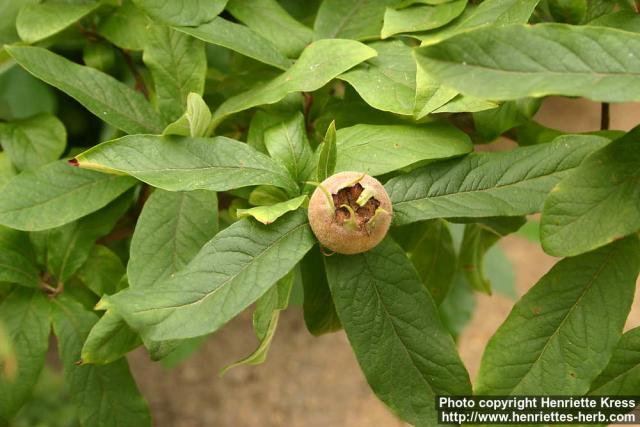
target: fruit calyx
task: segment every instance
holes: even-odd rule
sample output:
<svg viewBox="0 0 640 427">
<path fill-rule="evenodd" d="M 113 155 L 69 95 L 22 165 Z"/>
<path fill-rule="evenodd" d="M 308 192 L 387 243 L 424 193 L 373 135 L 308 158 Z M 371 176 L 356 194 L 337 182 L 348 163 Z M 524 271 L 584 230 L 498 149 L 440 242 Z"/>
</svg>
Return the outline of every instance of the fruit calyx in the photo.
<svg viewBox="0 0 640 427">
<path fill-rule="evenodd" d="M 375 215 L 377 210 L 380 206 L 380 202 L 372 196 L 369 196 L 367 201 L 360 200 L 360 196 L 364 193 L 364 188 L 359 182 L 352 186 L 340 189 L 336 194 L 331 194 L 335 208 L 335 220 L 338 224 L 343 226 L 347 225 L 362 230 L 366 230 L 365 226 Z"/>
<path fill-rule="evenodd" d="M 337 253 L 352 254 L 366 251 L 377 245 L 385 236 L 390 225 L 392 208 L 390 200 L 382 184 L 372 177 L 363 173 L 353 172 L 341 172 L 330 177 L 318 185 L 310 200 L 309 209 L 309 220 L 315 235 L 323 246 Z"/>
</svg>

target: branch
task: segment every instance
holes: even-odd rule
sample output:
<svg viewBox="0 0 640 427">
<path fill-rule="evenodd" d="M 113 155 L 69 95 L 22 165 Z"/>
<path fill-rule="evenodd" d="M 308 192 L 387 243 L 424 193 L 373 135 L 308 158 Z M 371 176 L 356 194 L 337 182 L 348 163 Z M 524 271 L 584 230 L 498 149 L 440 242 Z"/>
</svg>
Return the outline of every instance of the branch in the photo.
<svg viewBox="0 0 640 427">
<path fill-rule="evenodd" d="M 600 129 L 603 130 L 608 130 L 610 126 L 610 104 L 608 103 L 601 103 L 601 118 Z"/>
<path fill-rule="evenodd" d="M 308 134 L 312 130 L 311 121 L 309 116 L 312 105 L 313 105 L 314 99 L 312 94 L 307 92 L 302 92 L 304 100 L 304 106 L 303 113 L 305 120 L 305 126 Z"/>
<path fill-rule="evenodd" d="M 129 52 L 117 46 L 114 47 L 120 52 L 124 59 L 127 66 L 134 77 L 135 81 L 135 89 L 143 94 L 149 100 L 149 93 L 147 88 L 141 75 L 137 69 Z M 92 29 L 85 28 L 81 23 L 77 23 L 78 30 L 88 41 L 95 42 L 106 41 L 106 39 Z"/>
<path fill-rule="evenodd" d="M 122 55 L 129 69 L 133 75 L 135 80 L 135 89 L 140 92 L 144 95 L 146 99 L 149 99 L 149 93 L 147 88 L 141 75 L 137 69 L 129 52 L 123 49 L 117 48 Z"/>
</svg>

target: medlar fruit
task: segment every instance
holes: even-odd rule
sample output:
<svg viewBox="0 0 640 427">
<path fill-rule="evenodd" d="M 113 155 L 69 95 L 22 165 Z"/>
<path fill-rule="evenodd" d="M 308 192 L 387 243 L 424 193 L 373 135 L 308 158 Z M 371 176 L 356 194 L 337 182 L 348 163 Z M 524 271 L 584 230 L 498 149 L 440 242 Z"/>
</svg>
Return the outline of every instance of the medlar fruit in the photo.
<svg viewBox="0 0 640 427">
<path fill-rule="evenodd" d="M 381 242 L 387 233 L 391 222 L 392 214 L 392 205 L 388 195 L 382 184 L 374 178 L 363 173 L 355 172 L 342 172 L 333 175 L 322 182 L 316 189 L 312 195 L 309 204 L 308 216 L 311 227 L 315 235 L 321 244 L 332 251 L 343 254 L 354 254 L 364 252 L 371 249 Z"/>
</svg>

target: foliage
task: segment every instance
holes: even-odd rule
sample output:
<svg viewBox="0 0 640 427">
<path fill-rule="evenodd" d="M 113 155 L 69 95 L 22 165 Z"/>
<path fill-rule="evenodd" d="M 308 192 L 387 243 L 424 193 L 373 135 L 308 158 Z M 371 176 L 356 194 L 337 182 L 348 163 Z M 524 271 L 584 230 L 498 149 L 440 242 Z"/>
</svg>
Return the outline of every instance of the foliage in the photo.
<svg viewBox="0 0 640 427">
<path fill-rule="evenodd" d="M 152 416 L 131 375 L 125 354 L 143 345 L 152 359 L 174 366 L 240 312 L 255 304 L 253 325 L 259 344 L 254 352 L 224 370 L 264 362 L 282 311 L 293 305 L 297 286 L 304 290 L 304 322 L 313 336 L 344 330 L 372 391 L 400 418 L 415 425 L 436 425 L 435 395 L 635 394 L 640 383 L 639 330 L 623 333 L 640 266 L 639 127 L 627 133 L 608 131 L 608 102 L 640 101 L 640 16 L 629 1 L 483 0 L 329 0 L 302 2 L 267 0 L 141 0 L 0 1 L 0 390 L 0 424 L 24 425 L 44 419 L 35 404 L 57 406 L 42 396 L 42 388 L 59 379 L 44 365 L 53 333 L 66 387 L 75 414 L 58 404 L 60 425 L 150 426 Z M 319 182 L 343 170 L 373 175 L 383 183 L 394 205 L 392 230 L 377 247 L 356 255 L 329 254 L 317 244 L 307 218 L 307 201 Z M 537 243 L 549 254 L 563 258 L 520 299 L 487 346 L 474 388 L 454 343 L 473 312 L 475 292 L 516 297 L 511 268 L 496 242 L 514 231 Z M 588 134 L 569 134 L 537 124 L 533 117 L 547 95 L 583 97 L 603 104 L 603 130 Z M 509 151 L 476 153 L 473 146 L 492 142 L 505 135 L 518 145 Z"/>
</svg>

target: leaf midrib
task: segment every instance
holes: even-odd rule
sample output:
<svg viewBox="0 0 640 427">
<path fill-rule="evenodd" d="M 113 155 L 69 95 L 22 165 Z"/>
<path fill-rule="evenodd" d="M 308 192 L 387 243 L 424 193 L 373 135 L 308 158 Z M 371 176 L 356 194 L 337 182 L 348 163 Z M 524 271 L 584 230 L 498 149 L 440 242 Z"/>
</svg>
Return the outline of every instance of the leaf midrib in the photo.
<svg viewBox="0 0 640 427">
<path fill-rule="evenodd" d="M 59 195 L 41 202 L 27 206 L 19 208 L 7 210 L 0 210 L 0 217 L 5 214 L 12 212 L 17 212 L 21 211 L 35 208 L 46 204 L 69 195 L 77 191 L 83 190 L 86 187 L 97 185 L 100 186 L 106 182 L 114 180 L 122 176 L 107 175 L 107 178 L 98 180 L 91 181 L 91 182 L 74 188 L 70 191 L 62 193 Z"/>
<path fill-rule="evenodd" d="M 278 238 L 270 245 L 264 248 L 264 250 L 255 256 L 252 261 L 248 263 L 239 270 L 235 274 L 224 281 L 218 286 L 212 290 L 206 293 L 200 298 L 187 304 L 159 307 L 132 311 L 132 314 L 140 314 L 152 311 L 163 311 L 183 308 L 201 303 L 214 295 L 219 291 L 226 288 L 229 284 L 235 281 L 237 277 L 241 275 L 245 270 L 254 265 L 256 261 L 278 245 L 282 240 L 294 234 L 299 228 L 308 226 L 308 222 L 303 222 L 303 223 L 293 228 Z M 187 271 L 188 267 L 187 267 L 181 271 Z"/>
<path fill-rule="evenodd" d="M 103 100 L 95 98 L 92 93 L 86 91 L 84 87 L 76 85 L 69 84 L 52 75 L 44 77 L 44 73 L 32 71 L 30 66 L 23 64 L 24 61 L 15 60 L 31 74 L 44 81 L 58 88 L 64 87 L 67 94 L 69 88 L 76 90 L 86 97 L 92 100 L 102 107 L 101 109 L 106 109 L 133 123 L 143 127 L 147 132 L 156 133 L 159 129 L 145 122 L 140 120 L 140 117 L 128 115 L 125 110 L 117 109 L 108 104 Z M 62 66 L 67 69 L 78 67 L 79 72 L 90 76 L 92 80 L 96 77 L 92 70 L 87 70 L 82 65 L 64 62 L 64 58 L 51 57 L 48 59 L 52 59 L 57 62 L 56 67 Z M 122 93 L 124 89 L 124 98 L 129 105 L 133 107 L 130 111 L 137 111 L 136 106 L 132 106 L 131 101 L 128 97 L 126 91 L 132 91 L 132 89 L 120 82 L 114 79 L 118 84 L 114 86 Z M 148 112 L 154 111 L 149 104 Z M 143 99 L 139 99 L 142 101 L 147 102 Z M 72 96 L 75 100 L 77 97 Z M 112 79 L 114 77 L 108 76 Z"/>
<path fill-rule="evenodd" d="M 332 33 L 330 33 L 330 38 L 336 38 L 336 35 L 340 33 L 355 14 L 355 13 L 359 11 L 363 4 L 367 0 L 357 0 L 348 14 L 345 15 L 338 25 L 337 25 Z"/>
<path fill-rule="evenodd" d="M 557 174 L 575 169 L 578 166 L 560 170 L 556 170 L 548 174 L 542 175 L 519 181 L 485 188 L 460 191 L 453 193 L 448 193 L 440 195 L 421 197 L 394 202 L 394 207 L 405 203 L 409 203 L 433 200 L 433 199 L 445 197 L 454 197 L 461 194 L 471 193 L 486 192 L 518 185 L 526 182 L 530 182 L 539 179 L 548 178 Z"/>
<path fill-rule="evenodd" d="M 613 377 L 612 377 L 604 383 L 595 389 L 591 391 L 587 394 L 592 395 L 599 390 L 603 389 L 607 386 L 625 375 L 630 372 L 640 368 L 640 361 L 638 361 L 638 362 L 634 364 L 629 368 L 624 370 L 617 375 Z"/>
<path fill-rule="evenodd" d="M 180 261 L 178 255 L 178 231 L 181 227 L 180 226 L 182 218 L 182 214 L 184 207 L 185 201 L 187 196 L 187 192 L 180 194 L 180 200 L 178 204 L 177 209 L 175 216 L 176 219 L 174 225 L 172 232 L 171 247 L 171 263 L 174 270 L 167 276 L 170 277 L 174 273 L 178 272 L 182 267 L 179 267 Z"/>
<path fill-rule="evenodd" d="M 253 171 L 264 173 L 268 173 L 279 179 L 277 184 L 273 185 L 280 186 L 286 189 L 293 190 L 295 187 L 295 182 L 289 179 L 288 175 L 278 173 L 278 172 L 268 169 L 263 169 L 255 167 L 241 166 L 206 166 L 202 167 L 180 168 L 147 169 L 145 170 L 136 170 L 112 169 L 112 170 L 128 174 L 134 176 L 145 176 L 150 173 L 177 172 L 196 172 L 211 171 L 221 173 L 225 171 L 235 171 L 239 170 L 248 172 Z"/>
<path fill-rule="evenodd" d="M 595 282 L 614 257 L 618 252 L 617 250 L 612 250 L 607 256 L 598 269 L 593 275 L 576 301 L 568 311 L 559 324 L 548 338 L 544 346 L 537 357 L 530 363 L 530 367 L 526 374 L 513 386 L 509 392 L 510 394 L 528 377 L 532 370 L 539 362 L 547 350 L 552 341 L 558 334 L 563 327 L 565 323 L 572 315 L 579 305 L 583 298 L 592 288 Z"/>
<path fill-rule="evenodd" d="M 2 263 L 0 263 L 0 266 L 9 270 L 13 271 L 24 278 L 25 279 L 27 283 L 34 283 L 33 279 L 36 278 L 37 281 L 37 276 L 35 276 L 30 274 L 26 271 L 14 266 L 10 264 Z"/>
<path fill-rule="evenodd" d="M 428 380 L 428 375 L 422 372 L 418 366 L 412 354 L 409 350 L 409 346 L 404 341 L 401 334 L 399 334 L 394 321 L 394 317 L 390 315 L 376 285 L 377 281 L 371 281 L 371 287 L 373 288 L 380 305 L 387 317 L 397 340 L 402 344 L 402 348 L 410 361 L 413 368 L 417 371 L 429 390 L 435 395 L 436 391 Z M 369 262 L 366 256 L 364 258 L 364 262 L 368 270 L 373 271 L 369 266 Z M 422 284 L 418 280 L 418 284 L 421 289 L 424 289 Z"/>
<path fill-rule="evenodd" d="M 549 75 L 558 76 L 565 78 L 569 76 L 590 76 L 600 78 L 600 79 L 610 77 L 636 77 L 640 76 L 640 72 L 594 72 L 566 71 L 566 72 L 547 69 L 543 71 L 525 71 L 494 68 L 485 65 L 475 64 L 470 64 L 467 60 L 464 65 L 460 62 L 424 56 L 428 60 L 435 62 L 457 66 L 472 70 L 475 69 L 486 71 L 496 72 L 506 74 L 513 74 L 523 76 L 545 76 Z"/>
</svg>

